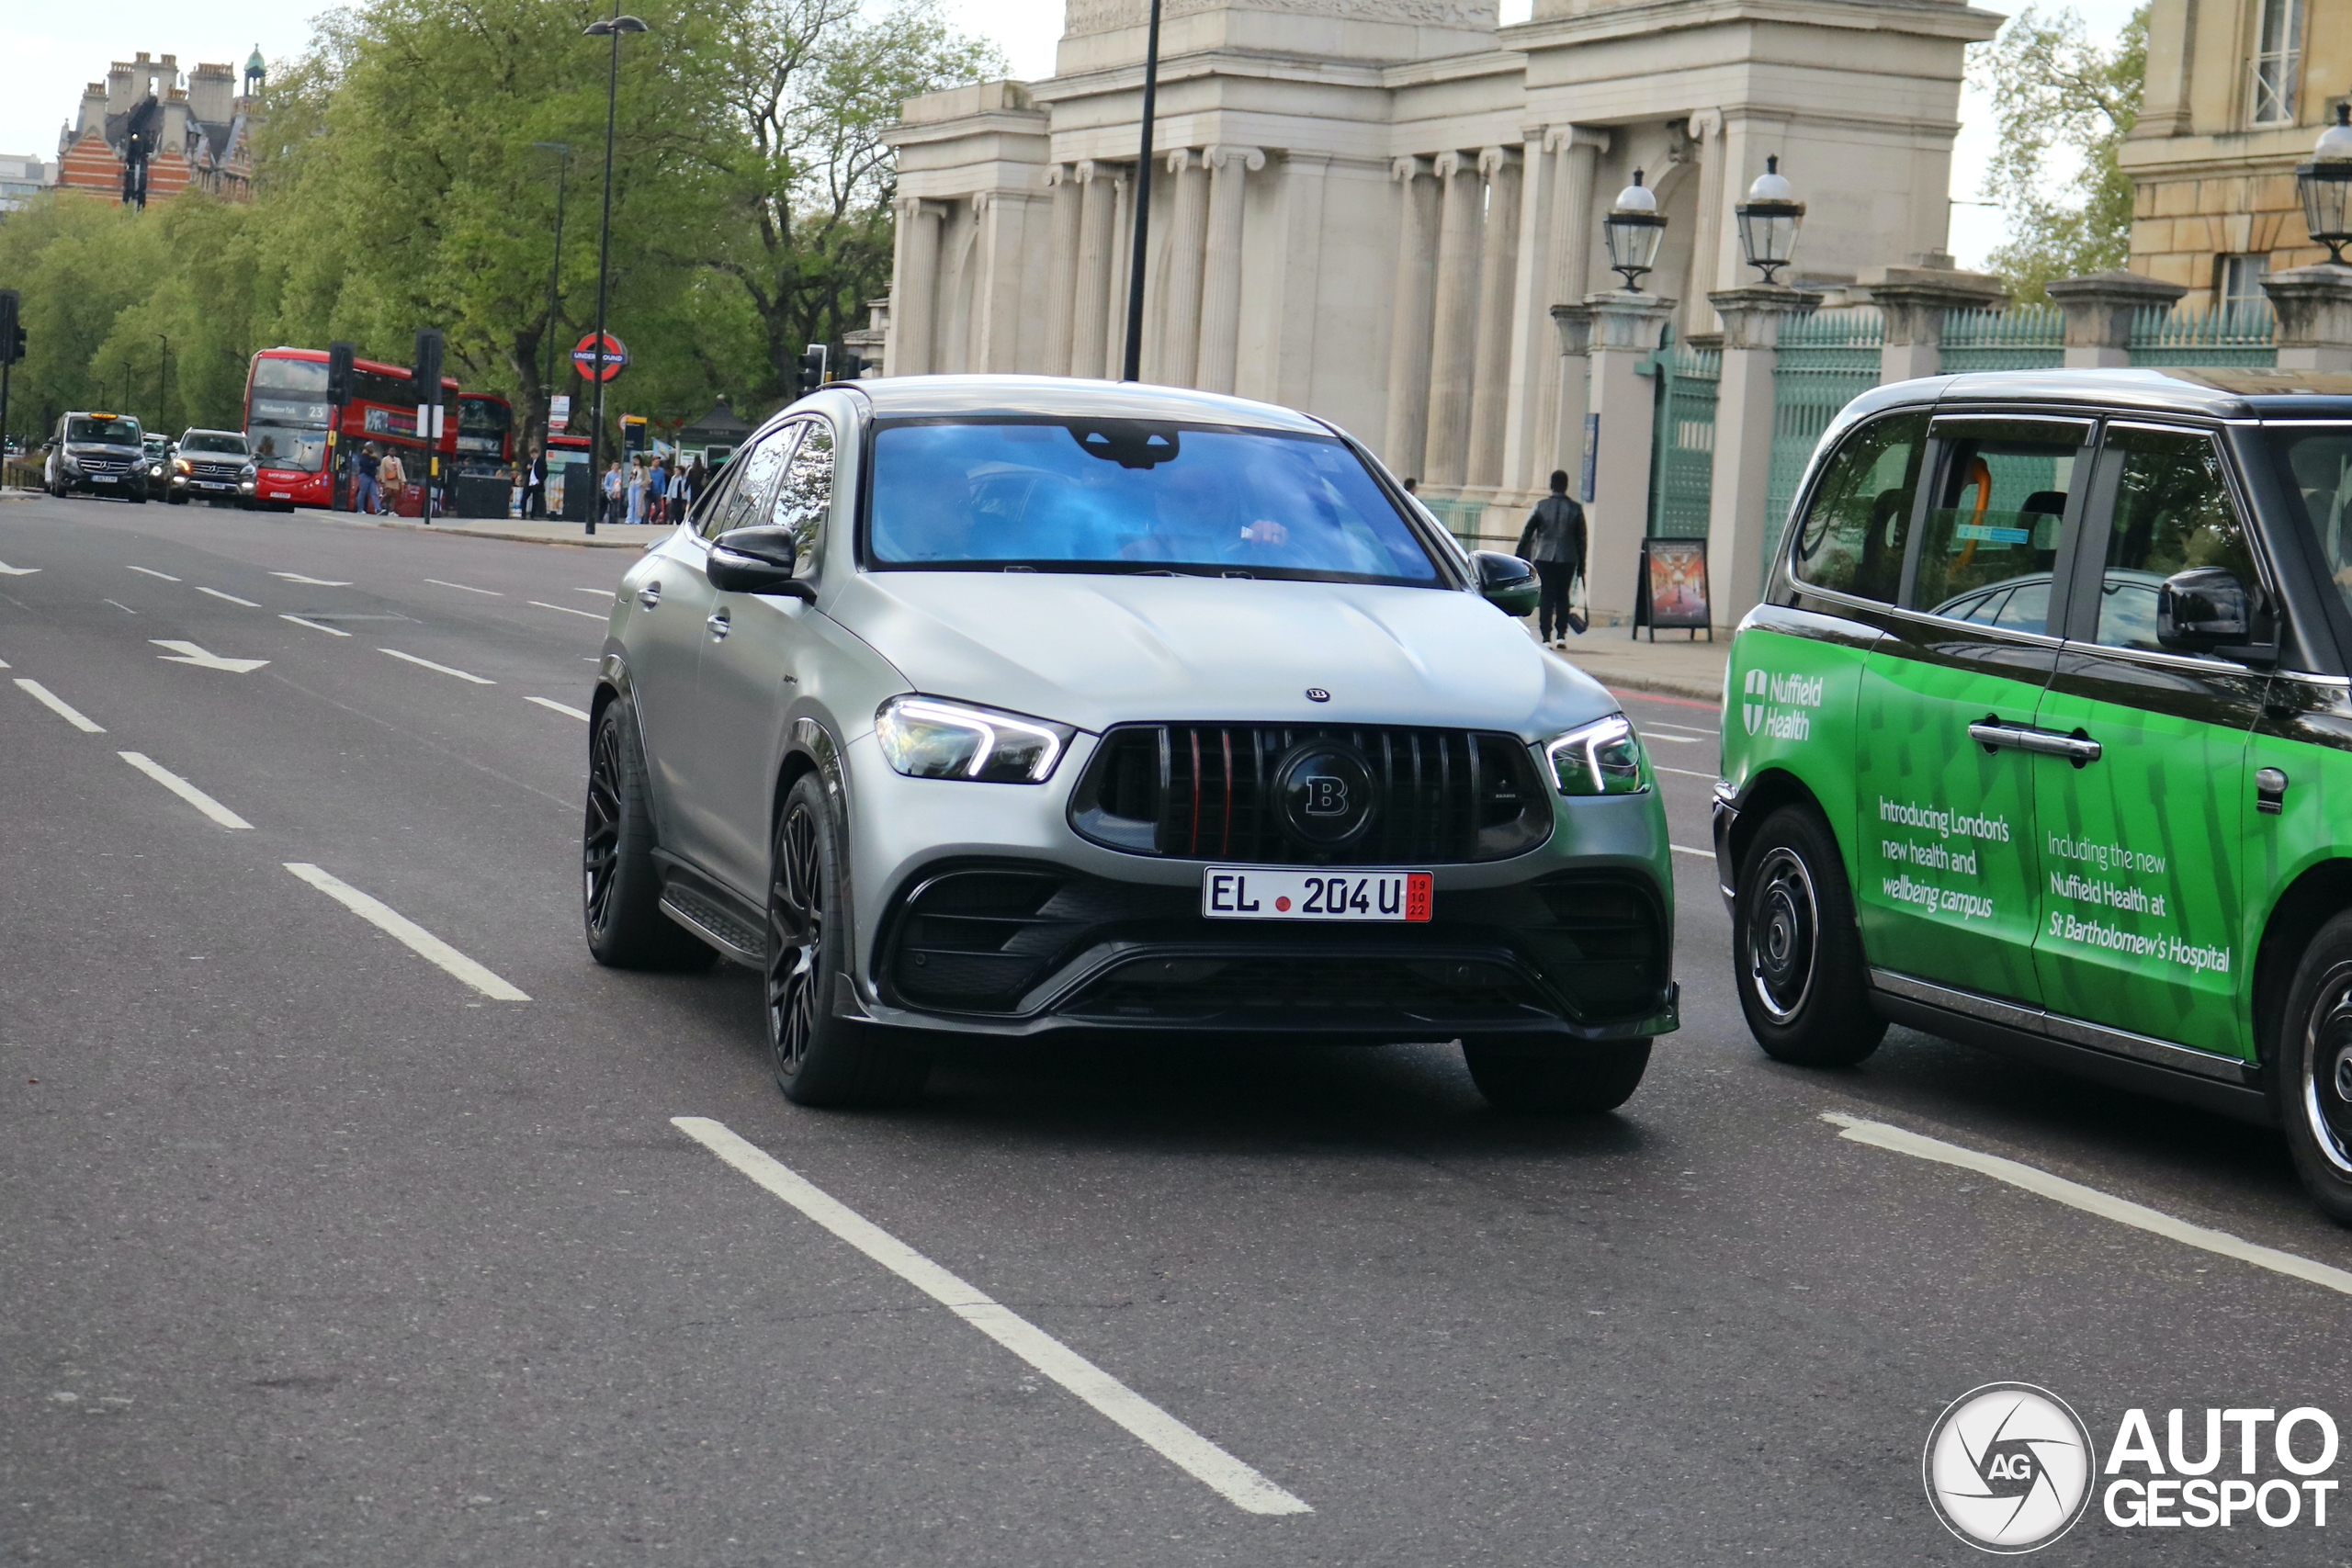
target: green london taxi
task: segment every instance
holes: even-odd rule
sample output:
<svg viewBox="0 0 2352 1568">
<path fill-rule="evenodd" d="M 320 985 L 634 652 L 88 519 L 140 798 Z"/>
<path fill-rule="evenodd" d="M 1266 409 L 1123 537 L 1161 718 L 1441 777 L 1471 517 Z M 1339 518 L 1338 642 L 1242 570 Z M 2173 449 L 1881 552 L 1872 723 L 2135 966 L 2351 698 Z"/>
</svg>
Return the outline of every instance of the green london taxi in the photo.
<svg viewBox="0 0 2352 1568">
<path fill-rule="evenodd" d="M 1757 607 L 1741 624 L 1728 663 L 1713 836 L 1721 883 L 1733 911 L 1736 980 L 1748 1025 L 1768 1054 L 1795 1065 L 1849 1066 L 1875 1050 L 1890 1021 L 2285 1130 L 2299 1173 L 2322 1210 L 2352 1224 L 2352 376 L 2250 369 L 2025 371 L 1934 378 L 1878 388 L 1842 411 L 1815 453 Z"/>
</svg>

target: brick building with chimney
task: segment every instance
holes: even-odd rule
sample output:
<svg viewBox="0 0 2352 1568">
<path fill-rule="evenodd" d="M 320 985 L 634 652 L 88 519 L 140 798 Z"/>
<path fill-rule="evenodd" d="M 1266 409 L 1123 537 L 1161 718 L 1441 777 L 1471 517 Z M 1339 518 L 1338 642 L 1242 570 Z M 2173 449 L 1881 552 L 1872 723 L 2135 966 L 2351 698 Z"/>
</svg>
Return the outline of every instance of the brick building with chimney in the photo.
<svg viewBox="0 0 2352 1568">
<path fill-rule="evenodd" d="M 119 201 L 165 199 L 193 186 L 230 200 L 250 200 L 252 181 L 250 137 L 256 122 L 266 68 L 257 48 L 245 65 L 242 91 L 233 67 L 224 63 L 199 63 L 182 76 L 175 55 L 138 52 L 131 62 L 114 62 L 105 81 L 88 84 L 74 121 L 61 130 L 56 184 L 99 193 Z M 142 151 L 145 156 L 143 189 L 126 178 L 130 164 Z"/>
</svg>

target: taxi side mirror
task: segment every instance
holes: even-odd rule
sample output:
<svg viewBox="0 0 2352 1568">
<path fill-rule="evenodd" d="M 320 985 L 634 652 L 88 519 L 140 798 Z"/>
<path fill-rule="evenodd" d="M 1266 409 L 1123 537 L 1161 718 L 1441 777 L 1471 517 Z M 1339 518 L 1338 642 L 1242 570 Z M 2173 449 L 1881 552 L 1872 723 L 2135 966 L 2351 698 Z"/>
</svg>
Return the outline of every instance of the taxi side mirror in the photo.
<svg viewBox="0 0 2352 1568">
<path fill-rule="evenodd" d="M 1501 552 L 1482 550 L 1470 554 L 1477 573 L 1479 592 L 1487 601 L 1515 619 L 1535 613 L 1540 602 L 1541 591 L 1534 569 L 1518 557 Z"/>
<path fill-rule="evenodd" d="M 2157 642 L 2166 649 L 2188 653 L 2207 653 L 2240 648 L 2252 640 L 2252 604 L 2247 587 L 2226 569 L 2208 567 L 2185 570 L 2169 577 L 2159 589 L 2157 607 Z"/>
</svg>

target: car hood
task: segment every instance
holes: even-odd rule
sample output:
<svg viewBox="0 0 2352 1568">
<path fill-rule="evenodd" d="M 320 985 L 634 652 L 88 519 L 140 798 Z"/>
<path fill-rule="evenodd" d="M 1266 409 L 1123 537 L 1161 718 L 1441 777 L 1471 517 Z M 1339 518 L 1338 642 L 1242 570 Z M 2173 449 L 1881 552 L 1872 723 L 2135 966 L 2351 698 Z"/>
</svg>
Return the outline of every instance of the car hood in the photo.
<svg viewBox="0 0 2352 1568">
<path fill-rule="evenodd" d="M 823 608 L 891 661 L 917 691 L 1002 707 L 1099 731 L 1115 723 L 1149 720 L 1317 721 L 1488 728 L 1538 738 L 1616 710 L 1616 701 L 1595 682 L 1540 648 L 1520 625 L 1471 592 L 1340 583 L 1179 577 L 1034 573 L 901 571 L 857 574 Z M 1309 688 L 1329 692 L 1328 703 L 1308 699 Z"/>
</svg>

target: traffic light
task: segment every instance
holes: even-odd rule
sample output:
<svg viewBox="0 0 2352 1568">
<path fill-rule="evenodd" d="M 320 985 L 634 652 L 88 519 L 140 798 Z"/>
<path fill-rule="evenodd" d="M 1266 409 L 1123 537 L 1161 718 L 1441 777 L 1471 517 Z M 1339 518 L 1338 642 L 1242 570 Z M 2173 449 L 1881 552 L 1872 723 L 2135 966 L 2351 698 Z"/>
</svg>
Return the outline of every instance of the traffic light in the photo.
<svg viewBox="0 0 2352 1568">
<path fill-rule="evenodd" d="M 347 342 L 334 342 L 329 346 L 327 400 L 337 407 L 348 405 L 352 401 L 354 345 Z"/>
<path fill-rule="evenodd" d="M 808 345 L 799 364 L 797 379 L 798 395 L 805 397 L 821 388 L 827 380 L 828 348 L 825 344 L 812 344 Z"/>
<path fill-rule="evenodd" d="M 444 334 L 437 329 L 419 329 L 415 335 L 414 376 L 419 408 L 438 404 L 442 394 L 441 386 L 445 343 Z"/>
<path fill-rule="evenodd" d="M 19 320 L 19 294 L 15 289 L 0 290 L 0 365 L 15 364 L 23 358 L 26 347 L 26 334 Z"/>
</svg>

